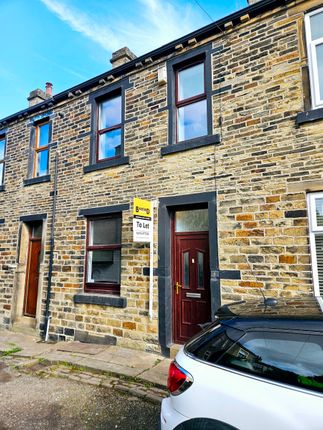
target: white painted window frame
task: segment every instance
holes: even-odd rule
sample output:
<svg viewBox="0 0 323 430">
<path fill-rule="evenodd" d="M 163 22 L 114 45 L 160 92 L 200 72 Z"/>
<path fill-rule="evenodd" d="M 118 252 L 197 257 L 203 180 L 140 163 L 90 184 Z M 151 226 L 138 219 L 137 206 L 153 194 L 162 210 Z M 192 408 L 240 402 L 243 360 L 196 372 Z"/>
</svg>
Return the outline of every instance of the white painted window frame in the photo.
<svg viewBox="0 0 323 430">
<path fill-rule="evenodd" d="M 320 94 L 319 79 L 317 58 L 316 51 L 317 46 L 323 44 L 323 37 L 316 39 L 312 41 L 311 35 L 311 31 L 310 18 L 315 15 L 323 12 L 323 6 L 305 15 L 305 27 L 307 47 L 309 70 L 310 80 L 310 84 L 312 99 L 312 108 L 315 109 L 323 107 L 323 99 L 320 98 Z"/>
<path fill-rule="evenodd" d="M 311 258 L 313 279 L 314 291 L 315 296 L 320 296 L 319 281 L 318 272 L 316 251 L 315 242 L 315 235 L 323 233 L 323 226 L 317 226 L 316 211 L 316 199 L 321 198 L 323 199 L 323 192 L 318 192 L 314 193 L 309 193 L 307 196 L 307 200 L 309 217 L 309 221 L 310 233 L 309 231 L 310 238 L 310 242 Z"/>
</svg>

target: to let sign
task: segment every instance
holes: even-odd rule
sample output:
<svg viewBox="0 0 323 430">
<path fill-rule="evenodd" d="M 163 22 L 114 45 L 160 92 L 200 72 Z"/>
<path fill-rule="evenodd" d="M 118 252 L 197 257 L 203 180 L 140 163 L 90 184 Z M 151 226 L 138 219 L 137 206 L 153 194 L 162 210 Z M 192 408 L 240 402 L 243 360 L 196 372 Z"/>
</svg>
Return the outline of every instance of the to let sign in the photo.
<svg viewBox="0 0 323 430">
<path fill-rule="evenodd" d="M 134 242 L 151 242 L 152 238 L 152 233 L 153 229 L 152 222 L 152 205 L 151 201 L 139 199 L 140 198 L 134 198 L 133 221 L 133 238 Z"/>
</svg>

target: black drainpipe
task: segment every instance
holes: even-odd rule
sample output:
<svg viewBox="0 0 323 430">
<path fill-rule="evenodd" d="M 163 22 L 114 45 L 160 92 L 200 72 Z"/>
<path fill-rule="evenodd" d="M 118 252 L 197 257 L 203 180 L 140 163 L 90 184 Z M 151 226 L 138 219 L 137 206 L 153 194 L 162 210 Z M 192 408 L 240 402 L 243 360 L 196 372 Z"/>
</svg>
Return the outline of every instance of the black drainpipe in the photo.
<svg viewBox="0 0 323 430">
<path fill-rule="evenodd" d="M 51 294 L 52 278 L 53 265 L 54 253 L 54 244 L 55 228 L 56 214 L 57 192 L 57 184 L 58 162 L 58 151 L 56 151 L 54 163 L 55 164 L 54 175 L 53 203 L 52 204 L 52 221 L 51 225 L 50 246 L 49 264 L 48 279 L 48 284 L 46 300 L 45 317 L 44 336 L 46 342 L 48 338 L 50 319 L 51 318 L 49 309 L 50 305 Z"/>
</svg>

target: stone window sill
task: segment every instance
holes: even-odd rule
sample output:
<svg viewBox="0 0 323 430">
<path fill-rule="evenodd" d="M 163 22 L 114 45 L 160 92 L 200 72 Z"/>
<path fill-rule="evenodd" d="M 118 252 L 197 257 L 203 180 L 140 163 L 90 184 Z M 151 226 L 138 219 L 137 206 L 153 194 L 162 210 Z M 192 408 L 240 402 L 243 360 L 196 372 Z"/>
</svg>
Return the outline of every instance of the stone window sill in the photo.
<svg viewBox="0 0 323 430">
<path fill-rule="evenodd" d="M 97 163 L 89 165 L 84 167 L 84 173 L 87 173 L 112 167 L 129 164 L 129 157 L 127 156 L 123 156 L 123 157 L 107 160 Z"/>
<path fill-rule="evenodd" d="M 161 148 L 161 154 L 162 156 L 175 153 L 202 147 L 205 146 L 216 144 L 220 143 L 220 137 L 219 133 L 214 135 L 204 136 L 202 137 L 189 140 L 174 144 L 169 145 L 166 147 Z"/>
<path fill-rule="evenodd" d="M 103 306 L 108 306 L 112 307 L 125 308 L 127 305 L 127 298 L 115 296 L 105 295 L 83 294 L 78 294 L 74 296 L 74 303 L 77 304 L 93 304 Z"/>
<path fill-rule="evenodd" d="M 298 113 L 296 119 L 296 124 L 298 125 L 315 121 L 322 119 L 323 119 L 323 108 L 317 108 L 319 109 L 308 110 L 310 111 L 302 112 Z"/>
<path fill-rule="evenodd" d="M 24 180 L 23 183 L 24 186 L 28 186 L 41 183 L 50 182 L 51 178 L 50 175 L 46 175 L 42 176 L 33 178 L 27 179 Z"/>
</svg>

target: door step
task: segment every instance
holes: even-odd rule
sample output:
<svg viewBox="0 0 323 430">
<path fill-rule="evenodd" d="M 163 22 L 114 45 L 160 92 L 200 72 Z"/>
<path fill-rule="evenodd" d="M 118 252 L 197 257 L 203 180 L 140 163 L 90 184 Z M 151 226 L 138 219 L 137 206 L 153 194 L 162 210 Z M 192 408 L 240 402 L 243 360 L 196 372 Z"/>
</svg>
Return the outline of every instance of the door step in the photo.
<svg viewBox="0 0 323 430">
<path fill-rule="evenodd" d="M 170 347 L 170 358 L 175 358 L 176 355 L 183 345 L 179 344 L 172 344 Z"/>
<path fill-rule="evenodd" d="M 12 326 L 11 331 L 28 335 L 33 335 L 31 336 L 39 335 L 36 331 L 36 320 L 35 318 L 27 317 L 24 316 L 19 318 L 14 322 Z"/>
</svg>

